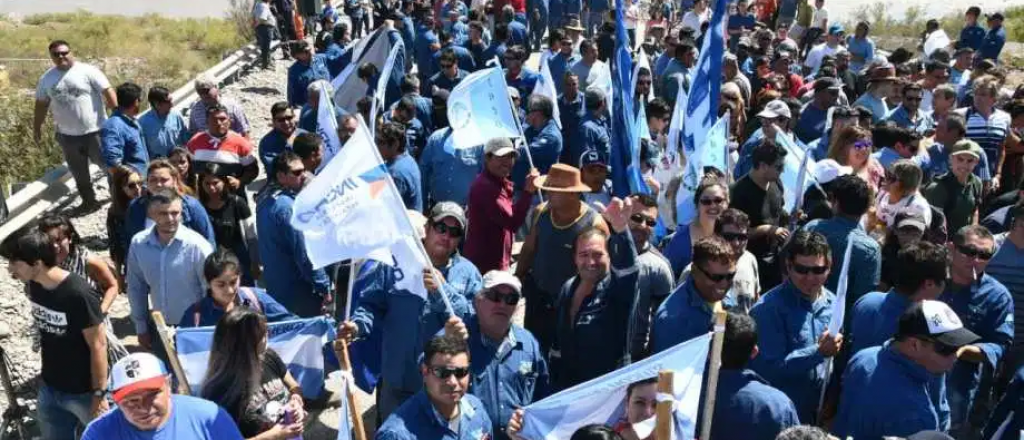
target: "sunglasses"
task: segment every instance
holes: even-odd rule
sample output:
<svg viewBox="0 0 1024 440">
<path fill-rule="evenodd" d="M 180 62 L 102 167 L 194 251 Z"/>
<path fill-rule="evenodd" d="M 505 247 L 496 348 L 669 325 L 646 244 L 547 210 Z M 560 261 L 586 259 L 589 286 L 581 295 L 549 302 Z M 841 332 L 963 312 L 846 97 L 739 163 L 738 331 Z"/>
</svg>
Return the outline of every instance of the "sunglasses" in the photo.
<svg viewBox="0 0 1024 440">
<path fill-rule="evenodd" d="M 708 206 L 717 205 L 725 203 L 725 198 L 700 198 L 700 204 L 704 206 Z M 781 165 L 776 168 L 781 169 Z"/>
<path fill-rule="evenodd" d="M 296 177 L 300 177 L 305 174 L 305 169 L 303 168 L 301 169 L 291 169 L 289 170 L 289 174 Z"/>
<path fill-rule="evenodd" d="M 922 340 L 929 342 L 933 345 L 933 350 L 938 354 L 944 357 L 947 357 L 955 355 L 959 349 L 957 347 L 951 346 L 940 342 L 932 338 L 921 337 Z"/>
<path fill-rule="evenodd" d="M 455 368 L 443 367 L 431 367 L 430 369 L 432 374 L 437 377 L 443 380 L 447 379 L 454 375 L 458 379 L 462 379 L 466 377 L 469 373 L 469 367 L 459 367 Z"/>
<path fill-rule="evenodd" d="M 722 233 L 721 236 L 725 241 L 730 242 L 743 242 L 747 241 L 749 237 L 748 234 L 742 233 Z"/>
<path fill-rule="evenodd" d="M 517 305 L 521 298 L 521 295 L 517 293 L 507 294 L 503 294 L 495 289 L 489 289 L 484 292 L 485 298 L 492 302 L 498 303 L 500 302 L 506 305 L 513 306 Z"/>
<path fill-rule="evenodd" d="M 904 97 L 903 100 L 909 102 L 918 102 L 922 101 L 922 97 Z"/>
<path fill-rule="evenodd" d="M 803 275 L 813 274 L 814 275 L 822 275 L 828 271 L 828 266 L 807 266 L 794 263 L 792 266 L 793 270 L 798 274 Z"/>
<path fill-rule="evenodd" d="M 974 248 L 963 245 L 956 245 L 957 251 L 969 258 L 976 258 L 980 260 L 990 260 L 993 256 L 993 252 Z"/>
<path fill-rule="evenodd" d="M 453 238 L 460 238 L 463 236 L 463 232 L 461 228 L 457 227 L 449 226 L 442 222 L 432 223 L 432 228 L 436 233 L 449 236 Z"/>
<path fill-rule="evenodd" d="M 640 214 L 635 214 L 630 217 L 631 221 L 637 224 L 642 224 L 654 228 L 657 224 L 657 220 L 655 219 L 648 218 Z"/>
<path fill-rule="evenodd" d="M 869 149 L 869 150 L 873 148 L 873 144 L 871 141 L 867 140 L 857 140 L 853 145 L 854 148 L 858 150 Z"/>
<path fill-rule="evenodd" d="M 719 274 L 715 274 L 710 272 L 696 264 L 693 265 L 701 272 L 710 280 L 715 283 L 719 283 L 725 281 L 732 282 L 737 272 L 731 272 Z"/>
</svg>

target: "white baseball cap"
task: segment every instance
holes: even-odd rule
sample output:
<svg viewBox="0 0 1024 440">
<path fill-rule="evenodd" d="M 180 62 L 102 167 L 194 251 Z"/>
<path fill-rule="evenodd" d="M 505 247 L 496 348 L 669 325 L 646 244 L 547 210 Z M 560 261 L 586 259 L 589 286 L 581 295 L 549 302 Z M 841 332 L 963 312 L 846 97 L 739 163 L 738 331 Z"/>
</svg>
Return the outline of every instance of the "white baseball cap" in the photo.
<svg viewBox="0 0 1024 440">
<path fill-rule="evenodd" d="M 110 371 L 111 388 L 115 402 L 119 402 L 134 391 L 158 389 L 162 388 L 167 382 L 168 373 L 162 361 L 152 354 L 146 353 L 132 353 L 116 362 Z"/>
<path fill-rule="evenodd" d="M 821 184 L 825 184 L 834 180 L 841 176 L 853 174 L 853 168 L 849 166 L 845 166 L 841 165 L 836 161 L 832 159 L 825 159 L 814 165 L 814 173 L 816 181 Z"/>
<path fill-rule="evenodd" d="M 505 285 L 513 288 L 517 293 L 521 293 L 521 281 L 511 273 L 507 271 L 496 270 L 492 270 L 483 275 L 483 284 L 484 290 L 490 289 L 500 285 Z"/>
</svg>

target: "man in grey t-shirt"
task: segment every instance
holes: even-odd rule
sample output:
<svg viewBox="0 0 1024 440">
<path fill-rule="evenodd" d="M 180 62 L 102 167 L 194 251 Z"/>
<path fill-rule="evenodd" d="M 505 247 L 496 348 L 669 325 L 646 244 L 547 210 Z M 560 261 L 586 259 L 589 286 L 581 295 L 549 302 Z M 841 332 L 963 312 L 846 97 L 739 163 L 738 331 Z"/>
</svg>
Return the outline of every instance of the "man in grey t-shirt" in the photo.
<svg viewBox="0 0 1024 440">
<path fill-rule="evenodd" d="M 48 109 L 51 113 L 56 127 L 56 137 L 83 201 L 80 210 L 91 211 L 100 208 L 91 182 L 89 168 L 90 159 L 100 167 L 105 168 L 100 152 L 100 129 L 107 117 L 106 108 L 116 108 L 117 102 L 115 93 L 108 79 L 97 67 L 74 60 L 68 41 L 56 40 L 50 43 L 48 50 L 54 66 L 42 75 L 37 86 L 33 128 L 34 139 L 38 144 L 42 137 L 41 129 Z"/>
</svg>

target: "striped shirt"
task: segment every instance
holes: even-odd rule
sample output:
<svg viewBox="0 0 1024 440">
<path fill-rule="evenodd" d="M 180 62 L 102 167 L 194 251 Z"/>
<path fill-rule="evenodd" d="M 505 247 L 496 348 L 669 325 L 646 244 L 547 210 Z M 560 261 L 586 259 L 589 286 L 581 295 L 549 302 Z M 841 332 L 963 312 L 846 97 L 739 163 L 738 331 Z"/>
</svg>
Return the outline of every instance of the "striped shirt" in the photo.
<svg viewBox="0 0 1024 440">
<path fill-rule="evenodd" d="M 244 168 L 256 162 L 252 143 L 246 138 L 233 131 L 229 131 L 224 137 L 220 138 L 214 136 L 205 130 L 193 136 L 186 145 L 194 157 L 196 169 L 201 171 L 204 163 L 217 163 L 224 167 L 226 172 L 235 177 L 240 177 Z"/>
<path fill-rule="evenodd" d="M 986 272 L 1005 286 L 1010 292 L 1013 299 L 1014 307 L 1015 329 L 1014 346 L 1024 346 L 1024 248 L 1020 248 L 1008 239 L 999 246 L 998 250 L 986 267 Z"/>
<path fill-rule="evenodd" d="M 1002 110 L 994 109 L 988 118 L 983 117 L 974 107 L 957 109 L 957 113 L 965 117 L 966 121 L 967 138 L 976 142 L 985 151 L 988 161 L 990 172 L 993 176 L 999 174 L 998 165 L 1002 150 L 1003 143 L 1010 129 L 1011 121 L 1010 115 Z"/>
</svg>

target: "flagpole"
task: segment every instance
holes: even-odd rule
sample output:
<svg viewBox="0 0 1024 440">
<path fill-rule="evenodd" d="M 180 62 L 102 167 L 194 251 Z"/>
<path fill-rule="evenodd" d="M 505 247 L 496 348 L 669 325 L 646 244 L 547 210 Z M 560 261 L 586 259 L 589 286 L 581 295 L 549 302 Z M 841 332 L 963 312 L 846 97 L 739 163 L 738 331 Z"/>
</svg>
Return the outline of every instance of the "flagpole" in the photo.
<svg viewBox="0 0 1024 440">
<path fill-rule="evenodd" d="M 356 400 L 351 388 L 352 382 L 349 382 L 345 388 L 348 404 L 350 416 L 352 420 L 353 429 L 356 440 L 366 440 L 366 437 L 363 422 L 356 404 Z M 352 370 L 348 347 L 347 343 L 341 340 L 335 340 L 335 349 L 342 361 L 342 368 L 345 374 L 342 380 L 349 381 L 352 377 Z M 351 292 L 351 280 L 349 284 Z"/>
<path fill-rule="evenodd" d="M 352 302 L 355 280 L 358 274 L 357 266 L 359 261 L 351 258 L 349 266 L 349 276 L 347 282 L 347 294 L 343 318 L 343 322 L 349 321 L 352 307 Z"/>
<path fill-rule="evenodd" d="M 673 377 L 673 372 L 670 370 L 663 370 L 658 373 L 657 391 L 659 398 L 657 399 L 656 410 L 655 440 L 670 440 L 672 435 L 673 418 L 672 411 L 674 402 Z"/>
<path fill-rule="evenodd" d="M 718 380 L 721 361 L 721 353 L 724 340 L 724 336 L 726 320 L 726 312 L 720 311 L 715 313 L 715 318 L 714 333 L 712 341 L 711 356 L 707 378 L 705 398 L 705 402 L 702 419 L 700 440 L 710 440 L 710 436 L 716 399 Z"/>
<path fill-rule="evenodd" d="M 519 112 L 510 98 L 508 101 L 521 139 L 523 140 L 525 153 L 531 170 L 536 168 L 533 161 L 528 141 L 526 139 L 524 130 L 519 117 Z M 536 188 L 537 194 L 539 199 L 543 204 L 544 199 L 540 188 Z M 502 80 L 507 91 L 508 86 L 506 81 L 505 83 L 504 75 L 502 75 Z M 557 102 L 552 104 L 557 105 Z"/>
</svg>

